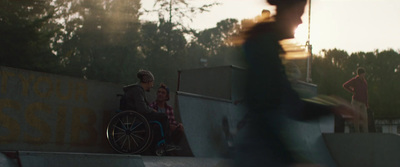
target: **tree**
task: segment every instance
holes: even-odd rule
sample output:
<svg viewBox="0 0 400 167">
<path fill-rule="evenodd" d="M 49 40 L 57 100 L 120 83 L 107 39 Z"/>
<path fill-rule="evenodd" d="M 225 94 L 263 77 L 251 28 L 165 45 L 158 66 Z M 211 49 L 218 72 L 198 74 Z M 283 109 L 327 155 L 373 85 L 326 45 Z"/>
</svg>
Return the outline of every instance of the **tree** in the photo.
<svg viewBox="0 0 400 167">
<path fill-rule="evenodd" d="M 51 0 L 37 1 L 32 1 L 26 0 L 16 1 L 4 0 L 0 2 L 0 35 L 2 39 L 0 42 L 0 65 L 39 71 L 57 71 L 59 60 L 52 51 L 55 34 L 59 32 L 59 28 L 53 19 L 54 13 L 54 8 L 51 4 Z"/>
<path fill-rule="evenodd" d="M 333 50 L 323 51 L 325 53 L 324 57 L 318 56 L 313 56 L 314 58 L 312 64 L 312 68 L 313 80 L 318 86 L 318 93 L 328 95 L 336 95 L 344 97 L 348 97 L 346 92 L 343 90 L 342 85 L 345 81 L 351 77 L 351 73 L 343 72 L 343 65 L 345 61 L 348 56 L 347 52 L 342 50 L 334 49 Z"/>
<path fill-rule="evenodd" d="M 392 50 L 387 50 L 380 52 L 376 52 L 376 60 L 374 61 L 374 65 L 370 70 L 369 68 L 373 80 L 369 83 L 370 91 L 370 100 L 374 108 L 379 109 L 376 113 L 378 117 L 389 118 L 400 118 L 400 113 L 396 110 L 400 105 L 400 100 L 397 98 L 392 98 L 395 97 L 394 93 L 400 91 L 398 85 L 399 81 L 399 75 L 398 70 L 400 63 L 400 55 L 396 52 Z"/>
<path fill-rule="evenodd" d="M 64 26 L 63 30 L 64 34 L 59 38 L 60 44 L 59 49 L 57 53 L 63 57 L 62 62 L 65 67 L 65 74 L 103 81 L 122 83 L 126 83 L 132 81 L 132 77 L 138 70 L 141 63 L 138 49 L 140 38 L 139 30 L 140 26 L 139 18 L 140 0 L 86 0 L 82 1 L 70 0 L 59 0 L 55 2 L 59 7 L 63 16 Z"/>
<path fill-rule="evenodd" d="M 170 31 L 171 23 L 166 22 L 161 19 L 159 23 L 147 22 L 143 23 L 141 31 L 142 35 L 142 39 L 140 47 L 141 52 L 144 57 L 144 61 L 143 68 L 151 70 L 156 77 L 156 81 L 165 83 L 168 85 L 177 85 L 177 72 L 179 69 L 186 68 L 190 67 L 190 59 L 188 62 L 187 46 L 187 42 L 184 36 L 184 32 L 178 29 Z M 174 38 L 169 39 L 167 33 L 174 37 Z"/>
<path fill-rule="evenodd" d="M 205 12 L 208 12 L 210 8 L 216 5 L 219 5 L 219 3 L 204 4 L 199 7 L 196 7 L 186 2 L 186 0 L 155 0 L 154 7 L 159 6 L 160 7 L 150 11 L 146 9 L 146 12 L 157 12 L 158 14 L 160 19 L 166 20 L 166 22 L 170 23 L 174 23 L 177 25 L 181 25 L 182 22 L 186 19 L 192 21 L 192 18 L 197 14 Z M 176 20 L 173 19 L 176 17 Z"/>
<path fill-rule="evenodd" d="M 243 61 L 240 57 L 242 56 L 240 50 L 232 44 L 233 43 L 228 40 L 233 36 L 237 35 L 240 30 L 240 26 L 236 19 L 226 19 L 217 23 L 216 27 L 207 29 L 194 34 L 195 38 L 196 39 L 191 42 L 191 46 L 201 48 L 202 51 L 194 50 L 201 53 L 200 58 L 208 61 L 208 65 L 212 66 L 227 65 L 239 65 L 239 66 L 243 65 Z M 191 54 L 197 54 L 192 52 L 191 52 Z"/>
</svg>

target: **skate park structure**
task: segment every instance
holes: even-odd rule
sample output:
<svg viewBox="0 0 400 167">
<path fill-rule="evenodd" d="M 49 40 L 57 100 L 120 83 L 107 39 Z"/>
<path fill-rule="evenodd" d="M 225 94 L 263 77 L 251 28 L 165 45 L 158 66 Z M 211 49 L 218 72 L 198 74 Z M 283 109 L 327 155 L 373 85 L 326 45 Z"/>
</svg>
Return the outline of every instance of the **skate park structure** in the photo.
<svg viewBox="0 0 400 167">
<path fill-rule="evenodd" d="M 179 82 L 174 105 L 176 117 L 182 122 L 185 128 L 185 142 L 181 143 L 190 150 L 186 155 L 162 157 L 118 154 L 110 147 L 105 134 L 107 123 L 118 108 L 119 98 L 115 95 L 122 92 L 122 85 L 94 81 L 5 67 L 0 67 L 0 152 L 0 166 L 94 166 L 98 167 L 105 166 L 230 166 L 232 162 L 229 154 L 234 148 L 235 136 L 237 124 L 246 112 L 245 107 L 239 101 L 243 100 L 243 87 L 245 74 L 245 69 L 233 66 L 223 66 L 210 68 L 179 70 Z M 376 133 L 364 134 L 339 134 L 333 132 L 333 116 L 328 116 L 315 121 L 305 122 L 300 122 L 287 119 L 286 133 L 288 137 L 287 143 L 289 148 L 312 163 L 328 166 L 400 166 L 399 158 L 400 139 L 397 135 Z M 316 86 L 308 83 L 299 83 L 296 88 L 310 92 L 310 95 L 317 95 Z"/>
</svg>

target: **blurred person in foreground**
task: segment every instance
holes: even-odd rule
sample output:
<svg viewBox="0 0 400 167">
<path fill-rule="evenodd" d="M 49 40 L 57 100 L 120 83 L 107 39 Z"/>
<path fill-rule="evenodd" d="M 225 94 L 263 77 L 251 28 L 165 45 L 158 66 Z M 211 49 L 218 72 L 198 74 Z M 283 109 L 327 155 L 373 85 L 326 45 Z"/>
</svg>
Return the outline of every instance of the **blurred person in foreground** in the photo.
<svg viewBox="0 0 400 167">
<path fill-rule="evenodd" d="M 276 15 L 269 21 L 259 22 L 242 34 L 240 42 L 245 55 L 248 67 L 246 94 L 245 100 L 249 111 L 246 125 L 238 132 L 233 155 L 236 166 L 290 166 L 299 164 L 285 145 L 281 133 L 283 125 L 282 118 L 287 117 L 297 120 L 304 121 L 315 119 L 332 113 L 340 115 L 352 115 L 353 111 L 350 106 L 345 103 L 332 105 L 324 105 L 301 100 L 299 96 L 293 89 L 285 73 L 285 69 L 279 55 L 282 51 L 282 47 L 279 43 L 280 40 L 294 38 L 294 32 L 298 25 L 302 23 L 301 19 L 307 0 L 265 0 L 270 4 L 276 6 Z"/>
<path fill-rule="evenodd" d="M 368 105 L 368 86 L 367 82 L 365 78 L 366 72 L 364 68 L 360 67 L 358 68 L 357 69 L 357 76 L 349 80 L 342 85 L 345 90 L 353 94 L 351 103 L 357 113 L 357 114 L 354 118 L 354 122 L 355 132 L 363 132 L 368 132 L 368 115 L 367 111 Z M 360 125 L 361 127 L 361 131 L 360 130 Z"/>
</svg>

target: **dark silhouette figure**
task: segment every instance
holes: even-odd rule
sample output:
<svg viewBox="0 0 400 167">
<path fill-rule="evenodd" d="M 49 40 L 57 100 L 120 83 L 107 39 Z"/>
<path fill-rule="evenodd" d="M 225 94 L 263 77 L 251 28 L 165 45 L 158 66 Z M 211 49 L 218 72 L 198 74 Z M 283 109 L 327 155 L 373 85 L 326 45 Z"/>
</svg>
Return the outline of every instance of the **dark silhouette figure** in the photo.
<svg viewBox="0 0 400 167">
<path fill-rule="evenodd" d="M 268 3 L 276 6 L 276 14 L 273 18 L 274 21 L 260 22 L 242 34 L 243 41 L 242 45 L 247 62 L 248 68 L 246 95 L 246 104 L 248 107 L 247 123 L 238 133 L 235 148 L 234 157 L 236 166 L 289 166 L 298 163 L 292 156 L 291 152 L 285 147 L 280 133 L 282 126 L 282 118 L 287 117 L 299 120 L 309 120 L 333 113 L 338 114 L 352 112 L 351 109 L 345 106 L 328 106 L 304 101 L 300 99 L 298 94 L 292 89 L 291 84 L 287 78 L 284 67 L 279 55 L 283 51 L 278 40 L 293 38 L 294 32 L 298 25 L 302 23 L 301 19 L 307 0 L 267 0 Z"/>
</svg>

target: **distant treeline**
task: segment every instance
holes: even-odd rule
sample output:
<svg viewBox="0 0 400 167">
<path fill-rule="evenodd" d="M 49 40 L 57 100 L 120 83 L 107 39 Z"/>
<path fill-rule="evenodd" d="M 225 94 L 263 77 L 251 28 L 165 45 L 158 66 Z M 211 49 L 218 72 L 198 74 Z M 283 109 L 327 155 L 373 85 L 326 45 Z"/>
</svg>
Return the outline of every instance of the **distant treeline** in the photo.
<svg viewBox="0 0 400 167">
<path fill-rule="evenodd" d="M 219 21 L 215 27 L 199 31 L 191 29 L 173 20 L 172 16 L 191 17 L 183 12 L 178 15 L 170 12 L 175 10 L 161 0 L 157 1 L 160 6 L 160 11 L 168 14 L 161 15 L 158 22 L 141 21 L 140 0 L 84 0 L 80 1 L 72 0 L 44 0 L 40 1 L 24 0 L 2 0 L 0 4 L 0 65 L 37 71 L 46 72 L 82 78 L 122 84 L 128 84 L 136 82 L 136 72 L 140 69 L 146 69 L 152 71 L 156 78 L 156 83 L 165 82 L 174 91 L 177 84 L 177 70 L 224 65 L 235 65 L 245 67 L 240 48 L 227 41 L 229 38 L 238 34 L 248 21 L 240 21 L 233 19 Z M 341 88 L 342 83 L 354 75 L 354 71 L 359 65 L 367 68 L 367 77 L 369 85 L 370 105 L 378 118 L 400 118 L 400 112 L 395 112 L 400 106 L 400 98 L 396 98 L 394 94 L 400 91 L 398 86 L 400 57 L 398 52 L 391 50 L 362 53 L 364 52 L 349 54 L 342 50 L 335 49 L 323 51 L 324 56 L 314 55 L 312 73 L 313 82 L 318 84 L 319 94 L 337 95 L 349 99 L 351 95 Z M 200 7 L 193 11 L 206 11 Z"/>
</svg>

